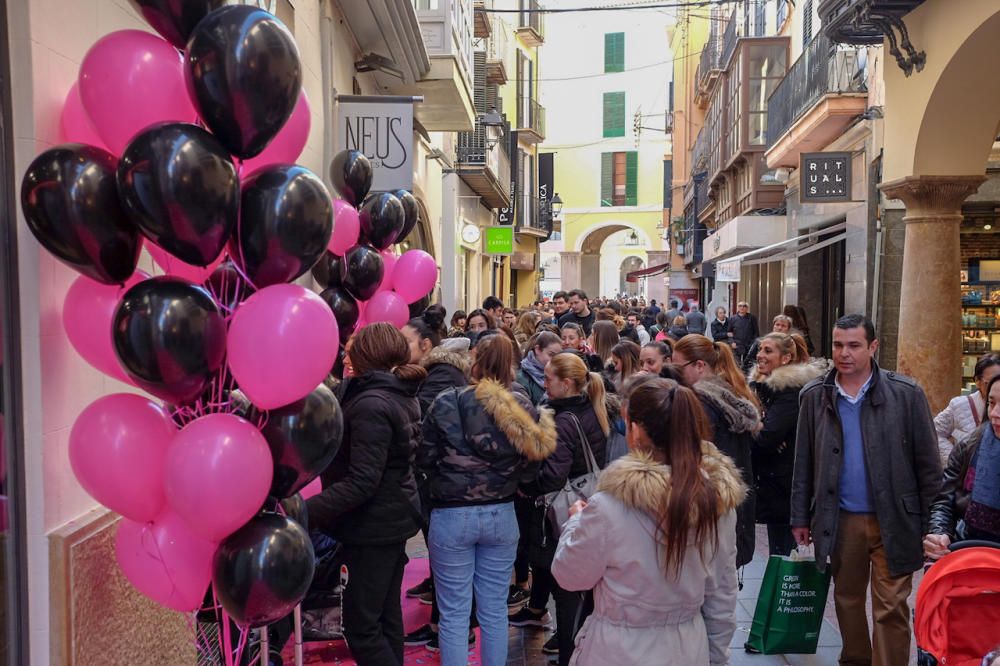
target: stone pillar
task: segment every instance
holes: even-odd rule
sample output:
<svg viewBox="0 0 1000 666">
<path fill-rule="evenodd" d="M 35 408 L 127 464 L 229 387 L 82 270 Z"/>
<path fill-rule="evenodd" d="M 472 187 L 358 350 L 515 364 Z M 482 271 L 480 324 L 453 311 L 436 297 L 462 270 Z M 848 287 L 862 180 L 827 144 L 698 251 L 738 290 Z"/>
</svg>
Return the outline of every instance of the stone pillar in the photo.
<svg viewBox="0 0 1000 666">
<path fill-rule="evenodd" d="M 985 180 L 985 176 L 912 176 L 882 184 L 880 188 L 888 198 L 902 200 L 906 207 L 905 234 L 901 288 L 897 365 L 899 372 L 915 378 L 926 392 L 932 412 L 936 414 L 960 391 L 962 376 L 962 337 L 960 314 L 960 241 L 961 205 Z"/>
<path fill-rule="evenodd" d="M 601 296 L 610 296 L 614 294 L 601 294 L 601 285 L 600 281 L 601 265 L 601 257 L 600 253 L 582 253 L 580 263 L 580 278 L 575 287 L 583 289 L 587 296 L 592 299 Z"/>
<path fill-rule="evenodd" d="M 463 251 L 459 241 L 459 220 L 457 214 L 459 207 L 459 175 L 450 172 L 442 177 L 442 201 L 441 254 L 439 258 L 441 286 L 441 302 L 449 314 L 459 308 L 458 299 L 459 287 L 464 281 L 465 277 L 459 269 L 458 255 Z"/>
<path fill-rule="evenodd" d="M 665 283 L 665 277 L 670 274 L 669 268 L 665 273 L 653 276 L 647 279 L 647 292 L 646 294 L 647 302 L 651 299 L 655 299 L 658 304 L 667 302 L 668 293 L 668 287 Z M 649 250 L 647 253 L 647 261 L 646 268 L 651 268 L 663 264 L 669 264 L 671 259 L 669 251 L 659 251 Z"/>
<path fill-rule="evenodd" d="M 581 280 L 581 252 L 568 251 L 560 252 L 560 290 L 567 291 L 571 289 L 579 288 Z"/>
</svg>

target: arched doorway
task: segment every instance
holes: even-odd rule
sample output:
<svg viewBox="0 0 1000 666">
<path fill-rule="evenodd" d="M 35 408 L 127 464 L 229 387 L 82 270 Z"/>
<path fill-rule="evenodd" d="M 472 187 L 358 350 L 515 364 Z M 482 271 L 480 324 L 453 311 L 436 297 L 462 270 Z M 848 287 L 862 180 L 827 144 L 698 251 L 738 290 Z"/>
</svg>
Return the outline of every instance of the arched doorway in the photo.
<svg viewBox="0 0 1000 666">
<path fill-rule="evenodd" d="M 642 286 L 639 281 L 633 282 L 628 282 L 626 278 L 629 273 L 644 269 L 646 264 L 643 260 L 636 256 L 630 256 L 621 261 L 619 272 L 619 294 L 623 294 L 631 297 L 645 296 L 642 292 Z"/>
<path fill-rule="evenodd" d="M 652 241 L 641 227 L 623 223 L 604 223 L 589 230 L 578 238 L 575 251 L 561 253 L 561 281 L 563 289 L 581 288 L 591 297 L 616 295 L 619 289 L 619 272 L 622 262 L 629 256 L 636 256 L 645 264 L 647 257 L 647 251 L 653 248 Z"/>
</svg>

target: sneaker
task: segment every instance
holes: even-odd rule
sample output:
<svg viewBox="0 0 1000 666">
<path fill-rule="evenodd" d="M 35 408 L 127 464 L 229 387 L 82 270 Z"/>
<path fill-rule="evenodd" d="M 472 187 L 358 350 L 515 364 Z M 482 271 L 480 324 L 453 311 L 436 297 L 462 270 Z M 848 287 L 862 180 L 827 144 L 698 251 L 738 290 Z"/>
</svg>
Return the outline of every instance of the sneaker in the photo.
<svg viewBox="0 0 1000 666">
<path fill-rule="evenodd" d="M 528 607 L 524 606 L 514 614 L 509 615 L 508 621 L 511 626 L 520 627 L 527 627 L 529 626 L 541 628 L 550 622 L 550 617 L 548 612 L 537 613 Z"/>
<path fill-rule="evenodd" d="M 426 591 L 418 596 L 419 602 L 424 605 L 432 605 L 434 601 L 435 594 L 432 588 L 430 591 Z"/>
<path fill-rule="evenodd" d="M 530 591 L 515 585 L 512 585 L 509 592 L 507 603 L 509 608 L 514 608 L 525 604 L 530 598 Z"/>
<path fill-rule="evenodd" d="M 555 631 L 545 643 L 541 649 L 544 654 L 553 655 L 559 655 L 558 635 Z"/>
<path fill-rule="evenodd" d="M 431 629 L 430 624 L 425 624 L 416 630 L 407 634 L 404 638 L 404 646 L 419 646 L 428 644 L 432 640 L 437 640 L 437 633 Z"/>
<path fill-rule="evenodd" d="M 433 579 L 429 577 L 422 581 L 422 582 L 406 591 L 405 596 L 409 598 L 418 598 L 425 593 L 429 592 L 433 592 Z"/>
<path fill-rule="evenodd" d="M 439 639 L 438 634 L 434 634 L 434 637 L 428 642 L 424 646 L 427 650 L 435 653 L 440 651 Z M 470 630 L 469 633 L 468 643 L 470 647 L 475 645 L 476 638 L 474 631 Z"/>
</svg>

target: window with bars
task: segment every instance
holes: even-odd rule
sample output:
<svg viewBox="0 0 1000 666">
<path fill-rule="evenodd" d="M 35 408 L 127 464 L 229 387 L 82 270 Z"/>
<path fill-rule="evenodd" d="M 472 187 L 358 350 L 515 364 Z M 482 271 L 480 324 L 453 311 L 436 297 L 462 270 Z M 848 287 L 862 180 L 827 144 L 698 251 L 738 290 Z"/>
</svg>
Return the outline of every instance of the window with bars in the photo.
<svg viewBox="0 0 1000 666">
<path fill-rule="evenodd" d="M 624 72 L 624 48 L 625 32 L 605 33 L 604 72 Z"/>
<path fill-rule="evenodd" d="M 625 109 L 625 91 L 619 92 L 609 92 L 603 94 L 603 137 L 625 137 L 625 131 L 626 114 Z"/>
<path fill-rule="evenodd" d="M 602 153 L 601 170 L 601 206 L 605 207 L 616 206 L 637 206 L 637 163 L 638 155 L 636 151 Z"/>
<path fill-rule="evenodd" d="M 803 4 L 803 48 L 811 42 L 813 35 L 813 0 L 806 0 Z"/>
</svg>

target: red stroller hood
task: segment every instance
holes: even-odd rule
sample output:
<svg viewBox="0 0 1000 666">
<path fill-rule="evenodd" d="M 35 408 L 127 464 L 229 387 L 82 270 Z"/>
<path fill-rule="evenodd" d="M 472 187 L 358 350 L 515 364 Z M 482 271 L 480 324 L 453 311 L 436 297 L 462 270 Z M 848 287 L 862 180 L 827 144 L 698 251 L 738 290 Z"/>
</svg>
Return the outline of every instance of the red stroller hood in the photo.
<svg viewBox="0 0 1000 666">
<path fill-rule="evenodd" d="M 983 656 L 996 647 L 1000 637 L 1000 549 L 975 547 L 956 551 L 947 555 L 931 567 L 922 580 L 917 594 L 914 631 L 918 647 L 935 656 L 943 666 L 979 666 Z"/>
</svg>

